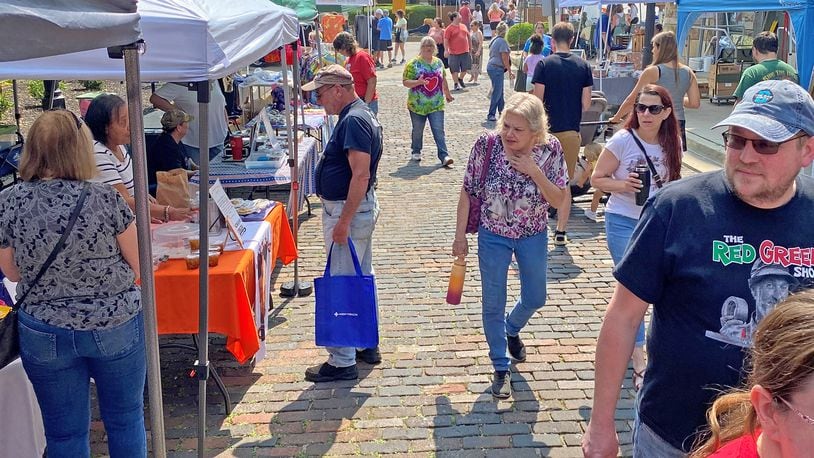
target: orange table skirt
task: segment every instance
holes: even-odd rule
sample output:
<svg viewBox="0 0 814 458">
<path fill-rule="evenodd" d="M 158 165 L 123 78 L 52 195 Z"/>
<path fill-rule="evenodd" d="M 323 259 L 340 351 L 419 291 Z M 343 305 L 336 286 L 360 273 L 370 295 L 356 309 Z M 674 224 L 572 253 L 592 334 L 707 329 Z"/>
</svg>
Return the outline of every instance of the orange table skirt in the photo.
<svg viewBox="0 0 814 458">
<path fill-rule="evenodd" d="M 209 331 L 225 335 L 227 339 L 227 348 L 241 364 L 247 361 L 258 351 L 260 344 L 253 311 L 257 285 L 254 252 L 249 250 L 223 252 L 218 265 L 209 269 Z M 158 334 L 193 334 L 198 332 L 199 302 L 199 270 L 187 270 L 184 260 L 170 260 L 155 271 L 155 281 Z M 274 263 L 278 259 L 287 264 L 297 258 L 297 252 L 291 230 L 282 205 L 278 203 L 264 220 L 270 223 L 272 233 L 271 254 Z"/>
</svg>

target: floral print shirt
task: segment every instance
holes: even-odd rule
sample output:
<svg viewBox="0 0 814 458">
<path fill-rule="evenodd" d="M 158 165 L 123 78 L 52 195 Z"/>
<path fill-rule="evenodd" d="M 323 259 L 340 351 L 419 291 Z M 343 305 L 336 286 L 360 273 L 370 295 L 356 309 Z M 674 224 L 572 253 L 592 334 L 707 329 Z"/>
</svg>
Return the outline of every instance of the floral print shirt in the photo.
<svg viewBox="0 0 814 458">
<path fill-rule="evenodd" d="M 547 210 L 549 206 L 538 187 L 530 177 L 517 171 L 511 167 L 505 153 L 500 135 L 493 133 L 484 133 L 476 141 L 472 149 L 464 178 L 464 189 L 474 197 L 480 196 L 482 200 L 480 225 L 488 231 L 507 238 L 516 239 L 532 236 L 547 230 Z M 545 175 L 553 184 L 562 189 L 566 187 L 568 182 L 567 170 L 561 145 L 554 135 L 549 135 L 545 144 L 535 146 L 531 155 Z M 484 186 L 480 184 L 490 135 L 493 145 Z"/>
<path fill-rule="evenodd" d="M 444 110 L 445 104 L 445 99 L 443 89 L 443 82 L 446 75 L 443 63 L 438 57 L 433 57 L 432 62 L 428 63 L 420 57 L 416 57 L 407 63 L 403 72 L 403 80 L 416 80 L 422 77 L 429 82 L 425 85 L 416 87 L 409 89 L 408 93 L 407 106 L 410 111 L 420 115 L 427 115 L 433 112 Z"/>
</svg>

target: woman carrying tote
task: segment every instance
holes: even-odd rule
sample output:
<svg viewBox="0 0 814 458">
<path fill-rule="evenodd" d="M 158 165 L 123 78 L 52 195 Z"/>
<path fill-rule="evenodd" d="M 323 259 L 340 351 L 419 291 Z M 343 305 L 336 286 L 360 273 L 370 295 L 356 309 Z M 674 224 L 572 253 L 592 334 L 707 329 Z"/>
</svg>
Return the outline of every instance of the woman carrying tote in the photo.
<svg viewBox="0 0 814 458">
<path fill-rule="evenodd" d="M 680 178 L 682 153 L 679 135 L 671 98 L 666 89 L 655 85 L 647 85 L 638 94 L 634 108 L 634 113 L 628 120 L 624 129 L 620 130 L 608 141 L 598 159 L 591 180 L 592 186 L 598 190 L 610 194 L 605 211 L 607 243 L 614 265 L 620 262 L 642 211 L 642 206 L 636 205 L 635 194 L 641 191 L 642 183 L 634 169 L 638 166 L 648 167 L 651 176 L 649 194 L 657 193 L 663 184 Z M 644 350 L 645 330 L 643 321 L 639 328 L 632 357 L 633 363 L 633 385 L 635 390 L 639 389 L 643 382 L 646 364 Z"/>
<path fill-rule="evenodd" d="M 142 310 L 137 280 L 139 267 L 134 216 L 121 194 L 108 185 L 89 182 L 97 174 L 91 135 L 87 127 L 71 111 L 46 111 L 33 123 L 26 141 L 20 167 L 22 182 L 0 193 L 0 268 L 17 286 L 22 305 L 18 312 L 20 355 L 41 409 L 49 457 L 90 457 L 90 379 L 94 378 L 102 420 L 108 439 L 108 450 L 111 457 L 145 457 L 147 453 L 143 406 L 146 365 Z M 59 240 L 66 234 L 60 250 Z"/>
<path fill-rule="evenodd" d="M 653 63 L 643 71 L 630 95 L 624 101 L 617 112 L 608 122 L 613 123 L 618 123 L 633 110 L 636 98 L 643 88 L 649 84 L 655 84 L 667 89 L 673 102 L 674 114 L 679 123 L 683 151 L 686 151 L 685 114 L 684 108 L 700 108 L 700 92 L 695 74 L 688 66 L 678 63 L 678 48 L 674 32 L 663 32 L 654 36 L 651 43 L 653 52 Z"/>
<path fill-rule="evenodd" d="M 566 194 L 567 172 L 562 149 L 556 137 L 547 133 L 548 120 L 541 100 L 529 93 L 517 93 L 508 100 L 496 132 L 483 133 L 472 148 L 459 198 L 455 237 L 452 248 L 453 256 L 459 257 L 468 255 L 468 243 L 465 235 L 470 209 L 470 195 L 482 201 L 477 238 L 479 266 L 482 286 L 482 320 L 494 372 L 490 393 L 497 398 L 508 398 L 511 394 L 510 357 L 519 362 L 525 361 L 526 351 L 519 334 L 534 314 L 546 301 L 547 242 L 547 208 L 560 205 Z M 508 268 L 513 255 L 517 261 L 520 279 L 520 295 L 511 312 L 506 314 Z"/>
</svg>

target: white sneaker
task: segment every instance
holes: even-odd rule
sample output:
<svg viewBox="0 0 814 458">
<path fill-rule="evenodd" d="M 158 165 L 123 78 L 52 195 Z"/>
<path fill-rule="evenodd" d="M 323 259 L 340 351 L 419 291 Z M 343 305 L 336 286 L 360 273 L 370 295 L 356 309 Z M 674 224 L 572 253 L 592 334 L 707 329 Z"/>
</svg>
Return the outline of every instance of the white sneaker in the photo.
<svg viewBox="0 0 814 458">
<path fill-rule="evenodd" d="M 451 157 L 447 156 L 442 162 L 442 166 L 450 168 L 453 165 L 454 161 Z"/>
<path fill-rule="evenodd" d="M 415 153 L 411 155 L 411 159 L 415 161 L 421 161 L 421 156 L 419 153 Z"/>
<path fill-rule="evenodd" d="M 589 209 L 585 209 L 584 212 L 585 217 L 595 222 L 597 221 L 597 214 Z"/>
</svg>

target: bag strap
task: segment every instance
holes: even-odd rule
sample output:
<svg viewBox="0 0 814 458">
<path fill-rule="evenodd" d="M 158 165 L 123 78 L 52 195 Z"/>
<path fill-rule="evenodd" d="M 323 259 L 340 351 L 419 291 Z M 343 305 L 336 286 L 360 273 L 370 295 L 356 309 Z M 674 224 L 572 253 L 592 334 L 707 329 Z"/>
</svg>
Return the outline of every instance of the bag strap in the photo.
<svg viewBox="0 0 814 458">
<path fill-rule="evenodd" d="M 664 184 L 652 161 L 646 151 L 642 143 L 641 142 L 632 130 L 628 130 L 636 143 L 644 155 L 652 174 L 652 176 L 657 186 L 657 188 L 661 188 Z"/>
<path fill-rule="evenodd" d="M 16 311 L 21 305 L 27 296 L 36 285 L 55 259 L 64 246 L 65 242 L 73 227 L 77 219 L 86 198 L 89 188 L 89 183 L 85 181 L 77 203 L 61 236 L 54 247 L 27 290 L 20 299 L 16 301 L 12 308 Z"/>
<path fill-rule="evenodd" d="M 496 140 L 496 135 L 492 133 L 487 133 L 487 146 L 483 164 L 482 166 L 480 180 L 479 184 L 482 192 L 485 187 L 485 183 L 488 171 L 490 165 L 490 161 L 493 147 Z"/>
<path fill-rule="evenodd" d="M 353 263 L 356 273 L 356 275 L 360 277 L 363 276 L 360 263 L 356 252 L 355 247 L 350 237 L 348 237 L 348 245 L 352 258 Z M 324 277 L 331 277 L 330 271 L 332 251 L 334 247 L 335 243 L 333 241 L 329 250 L 328 256 L 324 273 Z"/>
</svg>

